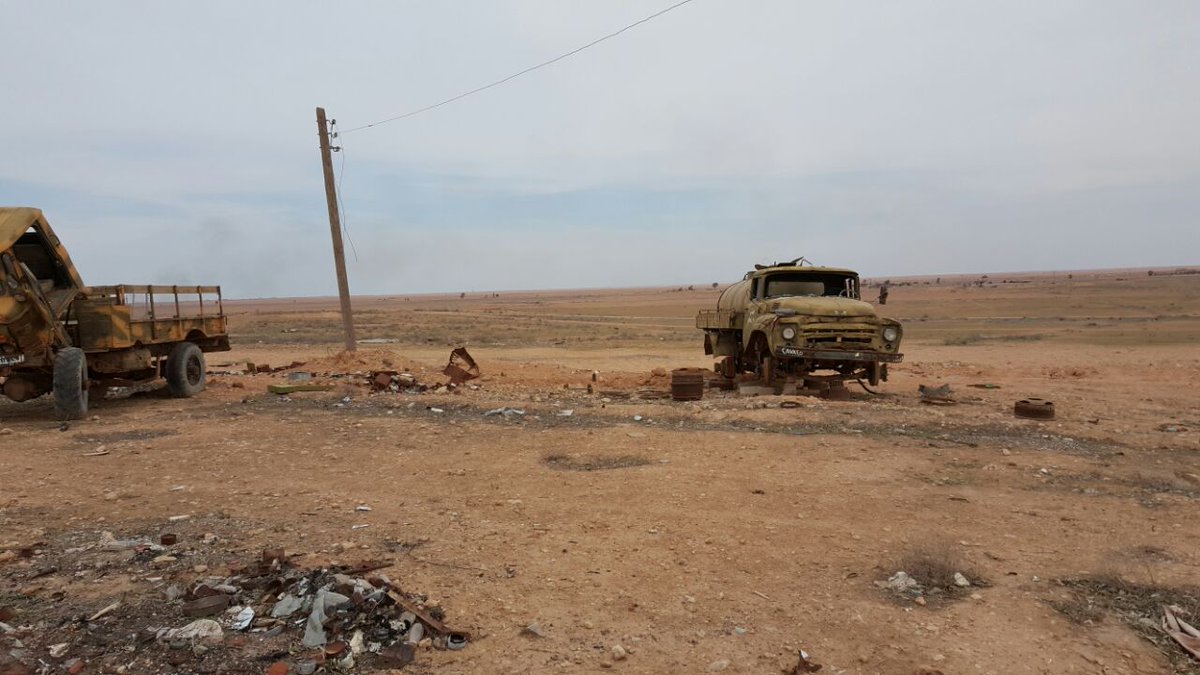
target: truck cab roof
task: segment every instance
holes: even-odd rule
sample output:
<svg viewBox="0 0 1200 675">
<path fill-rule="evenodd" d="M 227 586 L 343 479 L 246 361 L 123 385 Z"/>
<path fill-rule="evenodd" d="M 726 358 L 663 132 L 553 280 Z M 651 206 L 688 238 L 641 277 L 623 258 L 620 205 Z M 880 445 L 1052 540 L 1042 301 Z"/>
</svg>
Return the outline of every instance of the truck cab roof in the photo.
<svg viewBox="0 0 1200 675">
<path fill-rule="evenodd" d="M 33 225 L 40 220 L 44 221 L 41 210 L 36 208 L 28 207 L 0 207 L 0 251 L 10 248 Z"/>
</svg>

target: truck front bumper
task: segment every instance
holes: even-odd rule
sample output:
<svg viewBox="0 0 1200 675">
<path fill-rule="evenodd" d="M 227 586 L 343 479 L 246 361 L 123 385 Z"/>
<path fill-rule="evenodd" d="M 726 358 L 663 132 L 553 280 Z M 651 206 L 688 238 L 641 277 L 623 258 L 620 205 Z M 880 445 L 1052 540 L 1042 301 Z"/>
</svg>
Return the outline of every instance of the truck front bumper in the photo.
<svg viewBox="0 0 1200 675">
<path fill-rule="evenodd" d="M 856 351 L 846 350 L 817 349 L 801 348 L 787 345 L 777 348 L 776 356 L 783 358 L 797 358 L 818 361 L 844 361 L 890 363 L 902 362 L 903 354 L 861 350 Z"/>
</svg>

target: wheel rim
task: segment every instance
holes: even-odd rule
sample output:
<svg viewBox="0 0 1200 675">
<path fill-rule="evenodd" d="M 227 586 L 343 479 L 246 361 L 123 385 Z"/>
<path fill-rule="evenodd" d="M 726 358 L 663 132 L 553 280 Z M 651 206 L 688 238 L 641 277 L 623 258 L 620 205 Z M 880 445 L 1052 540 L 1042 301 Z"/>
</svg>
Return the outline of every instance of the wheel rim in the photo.
<svg viewBox="0 0 1200 675">
<path fill-rule="evenodd" d="M 187 360 L 186 367 L 186 378 L 189 385 L 195 386 L 199 384 L 203 375 L 203 371 L 199 357 L 192 356 Z"/>
</svg>

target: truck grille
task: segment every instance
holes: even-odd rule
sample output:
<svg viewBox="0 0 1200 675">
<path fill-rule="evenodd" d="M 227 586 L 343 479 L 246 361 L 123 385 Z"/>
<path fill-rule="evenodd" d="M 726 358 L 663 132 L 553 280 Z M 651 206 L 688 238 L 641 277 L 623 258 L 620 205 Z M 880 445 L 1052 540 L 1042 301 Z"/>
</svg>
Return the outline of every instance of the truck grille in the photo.
<svg viewBox="0 0 1200 675">
<path fill-rule="evenodd" d="M 872 328 L 834 326 L 820 327 L 804 327 L 801 336 L 807 344 L 822 347 L 843 344 L 859 346 L 870 344 L 876 335 L 876 330 Z"/>
</svg>

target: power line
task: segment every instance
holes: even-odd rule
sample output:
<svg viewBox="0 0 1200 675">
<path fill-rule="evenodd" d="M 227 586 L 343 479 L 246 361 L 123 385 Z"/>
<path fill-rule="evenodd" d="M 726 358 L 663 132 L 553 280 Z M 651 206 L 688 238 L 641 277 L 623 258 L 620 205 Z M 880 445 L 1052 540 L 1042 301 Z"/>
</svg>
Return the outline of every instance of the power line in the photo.
<svg viewBox="0 0 1200 675">
<path fill-rule="evenodd" d="M 501 79 L 425 107 L 372 123 L 352 128 L 341 133 L 346 134 L 414 116 L 429 111 L 500 85 L 516 78 L 560 61 L 617 36 L 629 30 L 654 19 L 693 1 L 694 0 L 682 0 L 670 6 L 623 27 L 616 31 L 603 36 L 575 49 L 549 60 L 524 69 Z"/>
</svg>

